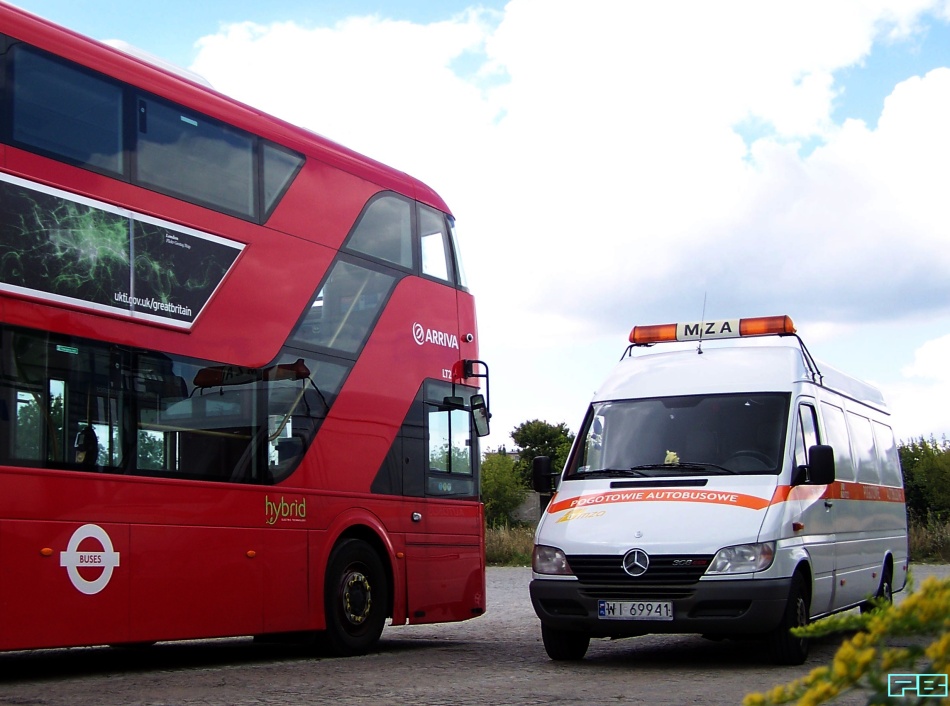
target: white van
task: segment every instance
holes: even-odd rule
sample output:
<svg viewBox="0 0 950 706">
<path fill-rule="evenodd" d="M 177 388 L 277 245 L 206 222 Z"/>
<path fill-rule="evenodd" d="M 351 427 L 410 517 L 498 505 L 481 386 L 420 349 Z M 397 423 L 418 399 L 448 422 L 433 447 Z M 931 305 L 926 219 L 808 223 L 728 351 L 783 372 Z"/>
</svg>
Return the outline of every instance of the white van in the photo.
<svg viewBox="0 0 950 706">
<path fill-rule="evenodd" d="M 548 655 L 555 660 L 583 659 L 592 637 L 624 637 L 655 633 L 698 633 L 711 637 L 763 637 L 778 664 L 801 664 L 807 656 L 807 640 L 793 637 L 788 630 L 815 618 L 868 603 L 875 596 L 888 600 L 905 586 L 908 566 L 907 526 L 899 458 L 883 397 L 877 389 L 815 362 L 785 316 L 633 328 L 626 354 L 595 396 L 551 500 L 537 528 L 530 593 Z M 534 486 L 540 492 L 551 491 L 550 459 L 539 457 L 534 462 Z M 646 346 L 673 341 L 699 341 L 687 349 L 643 351 Z"/>
</svg>

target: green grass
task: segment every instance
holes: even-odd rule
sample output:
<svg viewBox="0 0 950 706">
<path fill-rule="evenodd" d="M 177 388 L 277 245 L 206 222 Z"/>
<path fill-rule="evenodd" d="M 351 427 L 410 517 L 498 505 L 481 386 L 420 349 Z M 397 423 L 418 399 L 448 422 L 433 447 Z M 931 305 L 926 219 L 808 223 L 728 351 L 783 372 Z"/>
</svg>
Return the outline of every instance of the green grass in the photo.
<svg viewBox="0 0 950 706">
<path fill-rule="evenodd" d="M 534 526 L 520 525 L 510 527 L 486 528 L 486 561 L 489 566 L 530 566 L 533 549 Z"/>
</svg>

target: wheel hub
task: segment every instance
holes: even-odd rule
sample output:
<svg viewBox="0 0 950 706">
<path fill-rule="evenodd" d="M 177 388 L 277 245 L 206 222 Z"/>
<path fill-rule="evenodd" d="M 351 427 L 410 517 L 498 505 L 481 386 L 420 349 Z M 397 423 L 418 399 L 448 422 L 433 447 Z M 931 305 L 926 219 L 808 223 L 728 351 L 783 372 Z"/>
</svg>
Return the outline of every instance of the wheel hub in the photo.
<svg viewBox="0 0 950 706">
<path fill-rule="evenodd" d="M 349 622 L 354 625 L 361 625 L 368 617 L 371 611 L 372 603 L 372 594 L 370 582 L 364 574 L 358 571 L 352 571 L 344 578 L 342 595 L 344 610 L 344 614 Z"/>
</svg>

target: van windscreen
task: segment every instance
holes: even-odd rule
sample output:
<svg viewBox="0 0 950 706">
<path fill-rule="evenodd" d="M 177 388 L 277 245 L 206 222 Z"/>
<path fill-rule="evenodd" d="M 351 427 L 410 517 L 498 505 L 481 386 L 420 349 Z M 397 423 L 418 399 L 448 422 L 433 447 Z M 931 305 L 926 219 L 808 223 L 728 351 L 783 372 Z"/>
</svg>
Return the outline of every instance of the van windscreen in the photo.
<svg viewBox="0 0 950 706">
<path fill-rule="evenodd" d="M 739 474 L 775 474 L 781 470 L 785 443 L 790 395 L 786 393 L 744 393 L 740 394 L 697 395 L 602 402 L 593 404 L 581 435 L 585 442 L 577 450 L 568 477 L 601 473 L 614 475 L 653 476 L 720 473 Z"/>
</svg>

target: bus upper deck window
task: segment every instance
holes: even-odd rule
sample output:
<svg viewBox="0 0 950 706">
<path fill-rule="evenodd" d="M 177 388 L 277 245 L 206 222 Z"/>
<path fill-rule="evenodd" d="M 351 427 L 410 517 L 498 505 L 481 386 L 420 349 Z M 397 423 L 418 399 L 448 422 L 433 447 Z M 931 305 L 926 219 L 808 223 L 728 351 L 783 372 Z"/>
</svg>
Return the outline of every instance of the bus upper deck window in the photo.
<svg viewBox="0 0 950 706">
<path fill-rule="evenodd" d="M 452 254 L 448 241 L 448 232 L 443 213 L 420 205 L 419 212 L 419 219 L 421 238 L 422 274 L 455 284 L 454 269 L 452 261 Z"/>
<path fill-rule="evenodd" d="M 252 136 L 222 123 L 162 101 L 140 96 L 137 101 L 137 140 L 133 179 L 144 186 L 246 218 L 256 218 L 254 169 L 254 140 Z"/>
<path fill-rule="evenodd" d="M 53 59 L 29 47 L 17 46 L 14 50 L 13 72 L 12 131 L 13 142 L 35 151 L 51 154 L 76 164 L 120 176 L 124 170 L 122 142 L 122 91 L 121 87 L 94 74 Z"/>
<path fill-rule="evenodd" d="M 412 268 L 412 254 L 411 201 L 395 194 L 382 194 L 372 199 L 361 215 L 346 245 L 351 250 L 372 256 L 407 269 Z"/>
<path fill-rule="evenodd" d="M 461 255 L 458 237 L 455 225 L 455 220 L 450 216 L 448 217 L 449 229 L 449 234 L 454 256 L 459 287 L 466 289 L 468 288 L 468 282 L 463 265 L 463 260 Z"/>
</svg>

